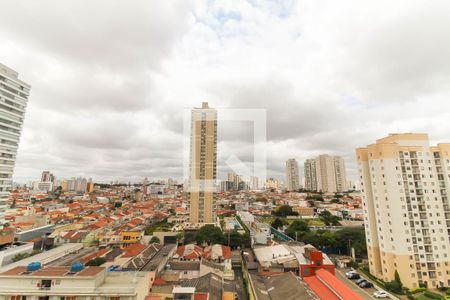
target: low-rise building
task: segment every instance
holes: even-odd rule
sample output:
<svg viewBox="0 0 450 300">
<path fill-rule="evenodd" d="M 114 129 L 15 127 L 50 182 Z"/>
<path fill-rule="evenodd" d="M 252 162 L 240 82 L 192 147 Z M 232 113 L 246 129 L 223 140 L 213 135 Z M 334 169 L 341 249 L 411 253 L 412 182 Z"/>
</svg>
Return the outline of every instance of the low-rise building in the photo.
<svg viewBox="0 0 450 300">
<path fill-rule="evenodd" d="M 19 266 L 0 274 L 0 299 L 21 299 L 25 296 L 34 296 L 40 299 L 61 299 L 61 297 L 69 297 L 67 299 L 90 299 L 97 296 L 110 297 L 109 299 L 122 299 L 139 300 L 144 299 L 148 293 L 150 285 L 148 272 L 106 272 L 106 269 L 102 267 L 48 267 L 36 270 L 30 266 Z"/>
<path fill-rule="evenodd" d="M 17 242 L 6 246 L 0 247 L 0 267 L 4 266 L 13 262 L 14 262 L 14 258 L 18 255 L 32 254 L 33 250 L 33 243 L 23 243 Z"/>
</svg>

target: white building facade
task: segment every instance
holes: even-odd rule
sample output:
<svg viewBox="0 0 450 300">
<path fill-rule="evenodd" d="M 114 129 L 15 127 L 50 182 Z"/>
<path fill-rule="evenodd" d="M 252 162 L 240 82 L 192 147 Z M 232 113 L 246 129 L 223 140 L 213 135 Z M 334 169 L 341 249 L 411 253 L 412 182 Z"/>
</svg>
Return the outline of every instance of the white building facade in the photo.
<svg viewBox="0 0 450 300">
<path fill-rule="evenodd" d="M 6 203 L 12 186 L 12 180 L 15 162 L 26 109 L 31 86 L 18 78 L 18 73 L 2 64 L 0 64 L 0 158 L 0 229 L 5 222 Z"/>
<path fill-rule="evenodd" d="M 288 159 L 286 162 L 286 187 L 287 191 L 297 191 L 300 187 L 299 170 L 297 161 L 294 159 Z"/>
</svg>

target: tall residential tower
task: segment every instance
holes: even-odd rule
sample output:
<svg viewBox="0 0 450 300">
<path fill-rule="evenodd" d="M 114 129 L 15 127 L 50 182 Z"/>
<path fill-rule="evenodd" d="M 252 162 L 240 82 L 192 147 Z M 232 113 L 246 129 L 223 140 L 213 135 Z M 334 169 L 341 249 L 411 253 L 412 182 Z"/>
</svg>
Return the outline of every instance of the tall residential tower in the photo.
<svg viewBox="0 0 450 300">
<path fill-rule="evenodd" d="M 191 115 L 191 138 L 190 161 L 190 223 L 215 223 L 215 189 L 216 171 L 217 149 L 217 111 L 209 107 L 207 102 L 202 102 L 202 108 L 193 108 Z"/>
<path fill-rule="evenodd" d="M 423 284 L 429 287 L 450 286 L 450 181 L 450 144 L 440 144 L 430 147 L 427 134 L 404 133 L 406 134 L 393 134 L 378 140 L 373 144 L 356 150 L 363 197 L 363 204 L 370 273 L 386 281 L 394 280 L 396 270 L 398 271 L 402 282 L 406 287 L 413 288 Z"/>
<path fill-rule="evenodd" d="M 12 186 L 12 179 L 18 146 L 22 129 L 26 107 L 31 87 L 30 85 L 18 79 L 18 73 L 2 64 L 0 64 L 0 154 L 1 158 L 0 163 L 0 228 L 5 222 L 6 203 Z"/>
<path fill-rule="evenodd" d="M 312 191 L 318 191 L 334 193 L 337 192 L 342 192 L 347 190 L 347 183 L 345 163 L 342 157 L 338 156 L 331 156 L 327 154 L 323 154 L 313 159 L 307 159 L 304 166 L 305 178 L 305 189 Z"/>
<path fill-rule="evenodd" d="M 298 164 L 296 160 L 294 159 L 288 159 L 286 162 L 286 185 L 287 191 L 296 191 L 300 188 L 299 173 Z"/>
</svg>

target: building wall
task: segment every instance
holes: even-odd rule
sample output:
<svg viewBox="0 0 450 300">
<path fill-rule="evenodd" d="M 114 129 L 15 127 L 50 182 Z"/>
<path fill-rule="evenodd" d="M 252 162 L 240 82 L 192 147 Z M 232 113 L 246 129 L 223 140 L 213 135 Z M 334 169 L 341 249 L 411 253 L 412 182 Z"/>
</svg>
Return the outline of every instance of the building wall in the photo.
<svg viewBox="0 0 450 300">
<path fill-rule="evenodd" d="M 334 163 L 334 169 L 336 181 L 336 191 L 339 192 L 347 191 L 348 190 L 345 163 L 343 158 L 339 156 L 335 156 L 333 157 Z"/>
<path fill-rule="evenodd" d="M 12 184 L 12 179 L 16 156 L 24 119 L 25 111 L 30 91 L 31 86 L 18 79 L 18 73 L 0 63 L 0 153 L 1 157 L 0 164 L 0 228 L 5 222 L 5 216 L 6 204 Z"/>
<path fill-rule="evenodd" d="M 150 288 L 150 273 L 140 272 L 102 272 L 94 276 L 84 276 L 80 277 L 74 276 L 51 276 L 33 278 L 30 276 L 0 276 L 0 299 L 10 299 L 9 295 L 46 296 L 50 296 L 50 299 L 60 299 L 61 296 L 77 296 L 77 299 L 91 299 L 92 296 L 99 296 L 110 297 L 115 296 L 121 299 L 136 300 L 144 299 L 148 293 Z M 41 289 L 37 286 L 38 282 L 43 279 L 47 279 L 52 281 L 51 289 Z"/>
<path fill-rule="evenodd" d="M 331 156 L 327 154 L 323 154 L 313 159 L 307 159 L 304 164 L 305 180 L 305 189 L 313 191 L 319 191 L 332 193 L 337 192 L 342 192 L 348 189 L 345 163 L 343 158 L 339 156 Z"/>
<path fill-rule="evenodd" d="M 142 232 L 140 231 L 123 231 L 120 233 L 121 247 L 126 247 L 132 244 L 137 243 L 141 240 L 142 234 Z"/>
<path fill-rule="evenodd" d="M 190 223 L 214 223 L 216 218 L 214 210 L 215 204 L 215 196 L 214 185 L 216 177 L 217 133 L 217 114 L 216 110 L 209 108 L 207 103 L 204 102 L 201 109 L 196 108 L 192 110 L 191 131 L 191 155 L 190 166 L 191 170 L 190 179 Z"/>
<path fill-rule="evenodd" d="M 13 247 L 0 251 L 0 267 L 4 266 L 13 262 L 13 259 L 16 255 L 20 254 L 24 254 L 26 253 L 31 254 L 33 251 L 33 243 L 28 243 L 26 244 L 20 245 Z"/>
<path fill-rule="evenodd" d="M 304 166 L 305 178 L 305 186 L 306 190 L 313 191 L 317 191 L 317 187 L 316 168 L 316 160 L 314 159 L 307 159 L 305 162 Z"/>
<path fill-rule="evenodd" d="M 299 175 L 298 164 L 296 160 L 294 159 L 290 159 L 286 161 L 286 187 L 288 191 L 295 191 L 299 189 L 300 187 Z"/>
<path fill-rule="evenodd" d="M 357 149 L 358 168 L 362 185 L 364 214 L 370 273 L 386 281 L 394 280 L 395 269 L 399 272 L 402 281 L 406 287 L 418 287 L 421 282 L 433 287 L 450 285 L 450 245 L 449 241 L 450 227 L 449 189 L 450 179 L 450 144 L 441 144 L 430 148 L 427 134 L 395 134 L 379 140 L 374 144 Z"/>
</svg>

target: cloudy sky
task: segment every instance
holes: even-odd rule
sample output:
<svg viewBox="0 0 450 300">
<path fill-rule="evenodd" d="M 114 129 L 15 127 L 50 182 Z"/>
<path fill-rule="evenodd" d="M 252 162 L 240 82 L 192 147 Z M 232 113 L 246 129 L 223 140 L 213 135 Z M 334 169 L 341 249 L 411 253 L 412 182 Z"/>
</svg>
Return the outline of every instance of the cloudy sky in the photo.
<svg viewBox="0 0 450 300">
<path fill-rule="evenodd" d="M 283 179 L 285 160 L 292 157 L 303 163 L 304 159 L 323 153 L 342 155 L 346 159 L 349 177 L 356 177 L 354 148 L 366 145 L 391 132 L 427 132 L 433 142 L 450 142 L 450 3 L 446 1 L 230 1 L 110 1 L 68 1 L 13 1 L 3 0 L 0 11 L 0 62 L 18 71 L 21 79 L 33 85 L 15 171 L 15 181 L 36 180 L 44 169 L 52 170 L 57 177 L 88 176 L 98 181 L 122 180 L 133 181 L 143 178 L 181 177 L 183 162 L 183 111 L 207 101 L 215 108 L 259 108 L 267 111 L 267 175 Z M 253 155 L 253 130 L 250 122 L 227 122 L 219 124 L 219 162 L 221 175 L 228 171 L 225 162 L 232 155 L 251 166 Z"/>
</svg>

